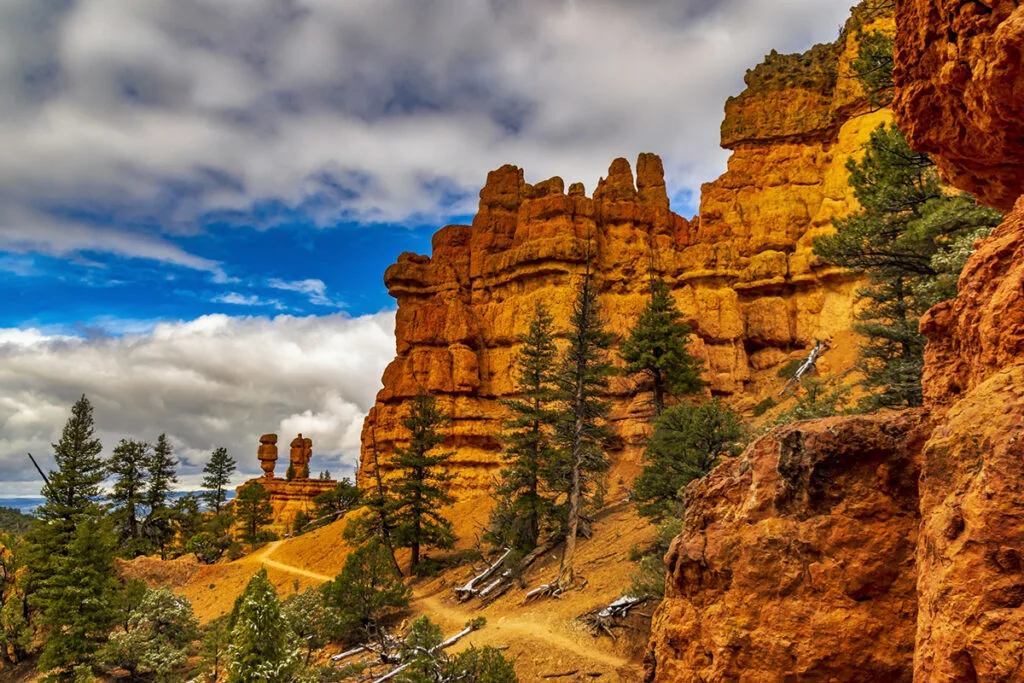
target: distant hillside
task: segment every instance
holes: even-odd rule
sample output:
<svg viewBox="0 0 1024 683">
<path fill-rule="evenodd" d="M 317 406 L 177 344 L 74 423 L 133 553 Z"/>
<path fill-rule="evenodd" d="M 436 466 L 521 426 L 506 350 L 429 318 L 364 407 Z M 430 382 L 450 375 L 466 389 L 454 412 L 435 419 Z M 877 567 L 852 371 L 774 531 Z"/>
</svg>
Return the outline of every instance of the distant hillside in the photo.
<svg viewBox="0 0 1024 683">
<path fill-rule="evenodd" d="M 4 533 L 23 534 L 28 531 L 34 518 L 30 515 L 27 515 L 16 509 L 8 507 L 0 507 L 0 532 Z"/>
</svg>

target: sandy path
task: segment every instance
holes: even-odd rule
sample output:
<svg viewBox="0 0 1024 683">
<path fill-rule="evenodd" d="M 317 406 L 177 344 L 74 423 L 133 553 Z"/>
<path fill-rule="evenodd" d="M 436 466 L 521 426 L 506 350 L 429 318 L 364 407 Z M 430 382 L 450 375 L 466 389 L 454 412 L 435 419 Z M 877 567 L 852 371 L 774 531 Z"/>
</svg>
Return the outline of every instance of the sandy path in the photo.
<svg viewBox="0 0 1024 683">
<path fill-rule="evenodd" d="M 259 551 L 245 558 L 246 562 L 256 563 L 291 574 L 302 576 L 321 582 L 327 582 L 332 581 L 334 577 L 314 572 L 268 558 L 284 541 L 279 540 L 269 544 Z"/>
<path fill-rule="evenodd" d="M 594 646 L 578 641 L 561 629 L 553 628 L 541 619 L 512 616 L 504 616 L 488 622 L 484 630 L 496 635 L 502 631 L 513 631 L 516 637 L 537 641 L 549 647 L 553 646 L 558 648 L 617 669 L 629 665 L 629 661 L 599 647 L 597 642 Z M 481 615 L 475 611 L 468 611 L 454 605 L 447 604 L 437 594 L 423 597 L 416 601 L 421 611 L 439 620 L 446 621 L 451 629 L 462 628 L 470 619 Z"/>
</svg>

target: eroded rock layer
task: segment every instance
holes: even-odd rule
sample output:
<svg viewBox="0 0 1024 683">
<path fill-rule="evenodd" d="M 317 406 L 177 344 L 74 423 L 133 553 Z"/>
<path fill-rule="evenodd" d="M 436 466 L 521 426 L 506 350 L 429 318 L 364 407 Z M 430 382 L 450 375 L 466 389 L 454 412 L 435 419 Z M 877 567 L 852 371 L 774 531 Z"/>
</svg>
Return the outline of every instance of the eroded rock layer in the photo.
<svg viewBox="0 0 1024 683">
<path fill-rule="evenodd" d="M 647 678 L 665 681 L 753 680 L 910 681 L 913 667 L 916 605 L 915 546 L 919 521 L 917 494 L 920 449 L 928 433 L 926 416 L 920 411 L 899 415 L 843 417 L 803 423 L 774 431 L 688 490 L 684 528 L 665 558 L 669 573 L 665 599 L 655 614 Z"/>
<path fill-rule="evenodd" d="M 418 387 L 439 395 L 443 407 L 455 416 L 446 446 L 454 451 L 455 490 L 483 491 L 500 463 L 498 436 L 505 413 L 498 401 L 515 393 L 511 377 L 518 335 L 524 333 L 539 301 L 546 305 L 564 330 L 589 249 L 607 325 L 620 339 L 629 332 L 646 300 L 651 272 L 666 279 L 695 334 L 691 350 L 706 361 L 711 392 L 746 410 L 778 390 L 777 368 L 791 358 L 805 356 L 816 339 L 830 339 L 834 348 L 819 366 L 827 373 L 851 367 L 857 346 L 851 331 L 855 281 L 841 271 L 821 267 L 812 253 L 813 238 L 831 229 L 831 219 L 854 210 L 845 164 L 889 113 L 871 111 L 849 79 L 839 78 L 856 53 L 856 36 L 850 31 L 838 44 L 817 47 L 805 55 L 774 55 L 747 76 L 748 90 L 727 103 L 722 145 L 733 150 L 726 174 L 703 188 L 699 217 L 687 220 L 671 211 L 660 158 L 650 154 L 639 155 L 635 175 L 626 159 L 616 159 L 590 198 L 579 183 L 567 187 L 560 177 L 530 185 L 518 167 L 506 166 L 489 174 L 472 225 L 450 225 L 434 234 L 431 257 L 405 253 L 386 271 L 385 282 L 397 302 L 397 356 L 384 373 L 383 388 L 363 427 L 362 473 L 371 472 L 373 444 L 385 469 L 395 445 L 407 437 L 400 424 Z M 633 480 L 648 427 L 651 403 L 645 387 L 619 377 L 611 389 L 613 429 L 617 437 L 610 485 Z"/>
<path fill-rule="evenodd" d="M 897 96 L 895 106 L 902 128 L 914 146 L 932 155 L 948 181 L 993 206 L 1009 211 L 1024 188 L 1024 6 L 1017 0 L 908 0 L 899 3 L 896 69 Z"/>
</svg>

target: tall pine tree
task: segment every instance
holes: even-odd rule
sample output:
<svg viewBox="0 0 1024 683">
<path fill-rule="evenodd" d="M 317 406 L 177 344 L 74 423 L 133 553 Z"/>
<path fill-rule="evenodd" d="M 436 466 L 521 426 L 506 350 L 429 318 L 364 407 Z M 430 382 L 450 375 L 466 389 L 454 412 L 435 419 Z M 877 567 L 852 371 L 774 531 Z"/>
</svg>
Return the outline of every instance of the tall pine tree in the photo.
<svg viewBox="0 0 1024 683">
<path fill-rule="evenodd" d="M 600 398 L 606 392 L 613 369 L 607 358 L 614 337 L 604 329 L 596 289 L 591 273 L 588 253 L 586 270 L 574 306 L 569 328 L 569 345 L 562 357 L 556 380 L 560 407 L 556 434 L 564 456 L 548 471 L 552 489 L 565 491 L 565 547 L 559 572 L 558 585 L 563 588 L 575 582 L 574 556 L 583 510 L 594 490 L 595 476 L 607 469 L 608 463 L 604 450 L 607 433 L 603 421 L 608 411 L 608 403 Z"/>
<path fill-rule="evenodd" d="M 373 462 L 373 487 L 367 490 L 361 497 L 361 502 L 366 511 L 363 515 L 353 517 L 346 525 L 343 536 L 348 540 L 358 543 L 378 541 L 390 552 L 392 563 L 398 575 L 402 577 L 402 572 L 395 555 L 394 535 L 396 528 L 394 517 L 394 503 L 385 488 L 380 468 L 375 430 L 371 429 L 371 451 Z"/>
<path fill-rule="evenodd" d="M 143 502 L 146 484 L 146 468 L 151 457 L 149 443 L 122 439 L 115 448 L 108 464 L 109 473 L 115 478 L 108 497 L 113 506 L 112 516 L 116 532 L 120 540 L 121 553 L 132 558 L 145 550 L 141 542 L 142 536 L 139 521 L 139 509 Z"/>
<path fill-rule="evenodd" d="M 174 536 L 174 516 L 170 495 L 173 484 L 177 482 L 177 463 L 173 455 L 172 447 L 165 434 L 160 434 L 146 466 L 148 477 L 148 486 L 144 498 L 144 503 L 149 509 L 144 525 L 144 536 L 158 548 L 162 559 L 166 559 L 166 548 Z"/>
<path fill-rule="evenodd" d="M 498 501 L 490 519 L 488 537 L 495 545 L 508 547 L 523 554 L 537 546 L 544 519 L 551 514 L 552 503 L 543 489 L 543 473 L 558 456 L 552 437 L 557 414 L 553 407 L 555 395 L 555 364 L 557 351 L 553 335 L 553 319 L 542 304 L 538 302 L 528 333 L 520 337 L 521 346 L 516 361 L 516 381 L 520 398 L 503 402 L 513 415 L 506 423 L 504 458 L 506 466 L 502 471 L 494 493 Z"/>
<path fill-rule="evenodd" d="M 213 510 L 218 515 L 226 499 L 226 488 L 230 483 L 231 478 L 236 469 L 236 461 L 230 457 L 226 448 L 220 447 L 214 450 L 209 461 L 203 469 L 204 476 L 202 480 L 202 485 L 207 491 L 204 496 L 209 508 Z"/>
<path fill-rule="evenodd" d="M 270 503 L 270 493 L 258 482 L 250 482 L 240 490 L 234 502 L 234 511 L 242 531 L 242 540 L 251 545 L 256 543 L 259 539 L 259 533 L 261 529 L 272 521 L 273 509 Z"/>
<path fill-rule="evenodd" d="M 863 158 L 847 162 L 852 189 L 862 208 L 859 213 L 833 221 L 837 233 L 815 240 L 815 252 L 828 262 L 868 275 L 869 285 L 859 292 L 866 302 L 854 328 L 868 339 L 861 350 L 862 385 L 870 392 L 860 403 L 863 410 L 922 404 L 921 380 L 925 339 L 918 331 L 918 319 L 929 307 L 956 295 L 956 281 L 976 239 L 985 236 L 1002 220 L 999 212 L 977 205 L 969 194 L 953 192 L 942 186 L 936 168 L 927 154 L 912 151 L 903 134 L 894 126 L 881 126 L 872 133 Z M 882 102 L 892 94 L 892 41 L 879 33 L 864 36 L 854 68 L 867 92 Z"/>
<path fill-rule="evenodd" d="M 409 446 L 395 449 L 395 466 L 398 474 L 392 482 L 393 516 L 395 526 L 393 536 L 396 547 L 408 547 L 411 551 L 410 569 L 414 572 L 421 559 L 421 548 L 428 546 L 450 549 L 455 541 L 451 521 L 442 516 L 440 508 L 453 500 L 442 486 L 452 477 L 443 470 L 453 453 L 436 450 L 445 439 L 439 430 L 450 423 L 451 418 L 438 407 L 435 397 L 421 389 L 414 398 L 409 416 L 402 420 L 402 425 L 410 433 Z"/>
<path fill-rule="evenodd" d="M 653 395 L 655 419 L 665 410 L 666 395 L 679 396 L 696 392 L 707 384 L 701 379 L 701 362 L 690 354 L 686 345 L 691 329 L 682 322 L 682 317 L 665 282 L 656 278 L 651 285 L 651 295 L 630 335 L 620 344 L 619 355 L 626 362 L 625 371 L 629 375 L 642 374 L 649 381 Z"/>
<path fill-rule="evenodd" d="M 108 614 L 107 607 L 115 603 L 114 590 L 113 542 L 102 521 L 103 511 L 100 486 L 106 473 L 100 441 L 96 438 L 92 407 L 84 395 L 75 403 L 58 443 L 53 445 L 57 470 L 49 473 L 48 482 L 41 491 L 46 500 L 36 511 L 36 520 L 27 538 L 26 553 L 30 573 L 26 588 L 31 602 L 39 611 L 44 640 L 41 666 L 69 670 L 77 665 L 91 663 L 101 634 L 113 621 L 112 613 Z"/>
</svg>

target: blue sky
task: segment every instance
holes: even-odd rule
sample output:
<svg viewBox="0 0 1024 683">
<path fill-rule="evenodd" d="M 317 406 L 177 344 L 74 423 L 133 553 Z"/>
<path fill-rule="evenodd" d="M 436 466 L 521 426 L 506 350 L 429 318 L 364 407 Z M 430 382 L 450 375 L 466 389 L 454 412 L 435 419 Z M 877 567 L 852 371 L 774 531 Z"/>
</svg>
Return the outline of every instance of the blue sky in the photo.
<svg viewBox="0 0 1024 683">
<path fill-rule="evenodd" d="M 94 401 L 103 444 L 168 433 L 182 463 L 182 486 L 194 486 L 210 450 L 222 444 L 238 456 L 241 479 L 257 472 L 256 439 L 262 432 L 303 433 L 314 438 L 314 464 L 351 473 L 359 454 L 359 428 L 394 352 L 394 303 L 383 288 L 382 273 L 402 251 L 427 252 L 436 227 L 470 219 L 487 172 L 509 162 L 524 168 L 528 183 L 559 175 L 593 189 L 613 158 L 651 151 L 662 155 L 672 206 L 686 216 L 696 213 L 700 185 L 722 173 L 728 153 L 717 146 L 724 100 L 742 89 L 744 73 L 771 50 L 798 51 L 835 37 L 853 2 L 842 0 L 317 0 L 0 0 L 0 278 L 0 495 L 32 494 L 39 487 L 23 453 L 32 450 L 45 460 L 74 400 L 84 392 Z"/>
</svg>

